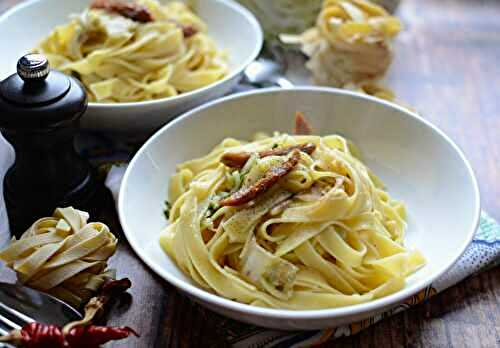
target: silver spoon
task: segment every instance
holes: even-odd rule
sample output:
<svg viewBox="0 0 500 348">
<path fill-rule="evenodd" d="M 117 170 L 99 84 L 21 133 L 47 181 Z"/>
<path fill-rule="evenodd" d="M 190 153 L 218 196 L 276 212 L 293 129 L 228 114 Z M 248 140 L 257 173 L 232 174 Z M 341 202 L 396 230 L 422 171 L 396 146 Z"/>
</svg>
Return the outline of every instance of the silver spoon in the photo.
<svg viewBox="0 0 500 348">
<path fill-rule="evenodd" d="M 244 77 L 243 82 L 244 82 L 261 87 L 276 86 L 284 88 L 291 88 L 295 86 L 288 80 L 284 76 L 284 69 L 280 64 L 272 60 L 265 58 L 259 58 L 248 65 L 244 72 Z"/>
<path fill-rule="evenodd" d="M 16 284 L 4 283 L 0 282 L 0 316 L 2 319 L 6 317 L 20 326 L 34 321 L 46 324 L 53 324 L 63 326 L 69 322 L 81 319 L 82 315 L 75 309 L 66 303 L 47 294 Z M 0 320 L 4 325 L 3 320 Z"/>
</svg>

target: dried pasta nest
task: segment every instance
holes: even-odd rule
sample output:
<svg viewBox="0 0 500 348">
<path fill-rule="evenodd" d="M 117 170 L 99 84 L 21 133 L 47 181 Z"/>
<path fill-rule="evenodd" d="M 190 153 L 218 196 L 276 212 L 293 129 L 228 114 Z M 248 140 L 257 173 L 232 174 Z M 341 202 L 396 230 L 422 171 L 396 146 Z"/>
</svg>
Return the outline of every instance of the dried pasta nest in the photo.
<svg viewBox="0 0 500 348">
<path fill-rule="evenodd" d="M 71 207 L 57 208 L 51 217 L 45 217 L 38 220 L 18 239 L 14 237 L 10 245 L 0 253 L 0 259 L 16 272 L 19 281 L 26 286 L 46 292 L 71 304 L 78 307 L 87 302 L 106 280 L 115 279 L 115 271 L 107 269 L 107 260 L 115 253 L 117 240 L 106 225 L 100 222 L 88 222 L 89 214 Z"/>
<path fill-rule="evenodd" d="M 384 76 L 392 61 L 392 40 L 401 31 L 401 22 L 395 17 L 390 15 L 381 6 L 365 0 L 325 0 L 315 27 L 311 28 L 298 36 L 281 35 L 282 40 L 286 43 L 300 44 L 303 52 L 310 58 L 306 65 L 312 73 L 316 84 L 352 89 L 391 100 L 395 99 L 393 94 L 385 88 L 379 87 L 376 82 Z"/>
</svg>

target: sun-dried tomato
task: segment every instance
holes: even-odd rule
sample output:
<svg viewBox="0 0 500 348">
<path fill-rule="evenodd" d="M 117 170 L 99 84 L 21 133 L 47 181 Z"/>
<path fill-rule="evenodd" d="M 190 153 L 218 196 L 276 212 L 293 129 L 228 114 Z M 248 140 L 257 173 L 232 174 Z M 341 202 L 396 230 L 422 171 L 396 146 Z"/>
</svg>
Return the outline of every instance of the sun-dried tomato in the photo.
<svg viewBox="0 0 500 348">
<path fill-rule="evenodd" d="M 279 179 L 287 175 L 291 171 L 293 170 L 300 160 L 300 151 L 296 149 L 292 151 L 292 152 L 289 158 L 283 164 L 270 168 L 264 175 L 264 176 L 252 185 L 246 188 L 243 188 L 233 194 L 227 198 L 222 200 L 219 202 L 221 206 L 236 206 L 244 204 L 256 198 L 256 197 L 270 189 L 273 185 L 277 183 Z"/>
<path fill-rule="evenodd" d="M 147 8 L 138 4 L 117 0 L 94 0 L 89 7 L 92 9 L 100 9 L 104 10 L 108 12 L 115 13 L 122 16 L 138 22 L 145 23 L 154 21 L 153 15 L 151 13 Z"/>
<path fill-rule="evenodd" d="M 272 156 L 281 156 L 286 155 L 296 149 L 306 153 L 311 154 L 315 151 L 316 147 L 313 143 L 302 144 L 289 146 L 285 147 L 262 151 L 258 153 L 259 158 L 262 158 Z M 242 168 L 247 161 L 251 157 L 251 153 L 247 152 L 232 153 L 231 152 L 224 154 L 221 158 L 221 162 L 225 164 L 226 166 L 234 168 Z"/>
<path fill-rule="evenodd" d="M 307 120 L 302 112 L 296 112 L 295 119 L 295 123 L 294 134 L 299 135 L 311 135 L 313 130 L 312 127 Z"/>
</svg>

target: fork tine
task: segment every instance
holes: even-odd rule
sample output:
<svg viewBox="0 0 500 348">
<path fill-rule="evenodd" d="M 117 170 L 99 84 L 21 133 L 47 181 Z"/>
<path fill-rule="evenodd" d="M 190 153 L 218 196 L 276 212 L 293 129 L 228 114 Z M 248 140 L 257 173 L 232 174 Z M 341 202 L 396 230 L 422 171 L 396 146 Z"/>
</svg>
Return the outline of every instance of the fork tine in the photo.
<svg viewBox="0 0 500 348">
<path fill-rule="evenodd" d="M 3 328 L 4 327 L 0 327 L 0 335 L 4 336 L 10 333 L 9 332 L 8 330 Z M 2 347 L 1 344 L 0 347 Z"/>
<path fill-rule="evenodd" d="M 6 326 L 12 329 L 20 330 L 21 328 L 22 327 L 8 318 L 1 314 L 0 315 L 0 322 Z"/>
<path fill-rule="evenodd" d="M 35 321 L 34 319 L 22 313 L 15 309 L 8 306 L 1 302 L 0 303 L 0 312 L 1 314 L 2 310 L 4 311 L 11 316 L 16 319 L 16 321 L 22 325 L 24 325 Z"/>
</svg>

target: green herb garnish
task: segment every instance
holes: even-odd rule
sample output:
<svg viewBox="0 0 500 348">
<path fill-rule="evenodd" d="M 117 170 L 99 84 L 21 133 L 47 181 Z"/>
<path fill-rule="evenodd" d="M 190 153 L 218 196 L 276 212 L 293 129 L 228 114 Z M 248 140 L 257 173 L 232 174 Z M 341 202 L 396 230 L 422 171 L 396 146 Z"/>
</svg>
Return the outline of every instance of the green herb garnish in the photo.
<svg viewBox="0 0 500 348">
<path fill-rule="evenodd" d="M 220 201 L 221 200 L 229 196 L 231 194 L 228 192 L 223 191 L 214 195 L 209 199 L 209 203 L 204 214 L 203 214 L 205 218 L 209 218 L 221 207 L 219 203 Z"/>
</svg>

